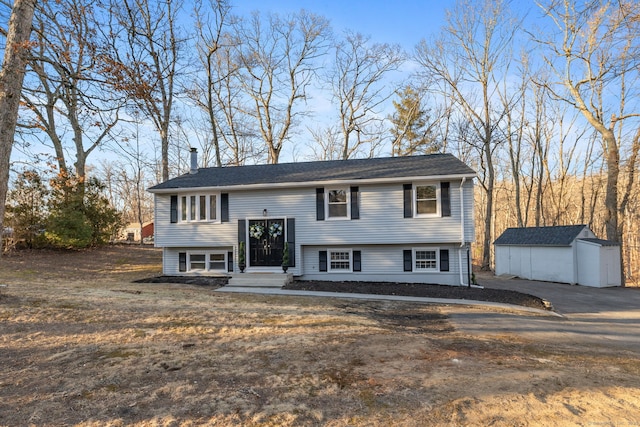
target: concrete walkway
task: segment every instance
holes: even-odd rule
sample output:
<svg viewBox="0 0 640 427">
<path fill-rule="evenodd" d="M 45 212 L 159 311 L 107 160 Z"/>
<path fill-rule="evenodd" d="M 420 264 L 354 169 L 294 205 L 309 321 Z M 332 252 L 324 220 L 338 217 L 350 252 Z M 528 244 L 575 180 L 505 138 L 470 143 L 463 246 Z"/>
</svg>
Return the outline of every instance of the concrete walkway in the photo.
<svg viewBox="0 0 640 427">
<path fill-rule="evenodd" d="M 491 288 L 512 290 L 537 296 L 552 303 L 554 311 L 547 311 L 505 304 L 478 301 L 382 295 L 336 293 L 259 288 L 221 287 L 215 292 L 255 293 L 271 295 L 283 295 L 401 301 L 444 305 L 444 310 L 458 331 L 474 335 L 496 335 L 513 334 L 542 343 L 549 342 L 571 345 L 588 345 L 617 348 L 640 353 L 640 288 L 597 288 L 515 279 L 504 279 L 492 276 L 483 276 L 478 279 L 481 286 Z"/>
<path fill-rule="evenodd" d="M 515 311 L 547 316 L 561 316 L 555 312 L 533 308 L 516 305 L 491 302 L 457 299 L 431 298 L 414 297 L 410 296 L 368 294 L 352 293 L 291 290 L 262 287 L 231 287 L 225 286 L 215 290 L 215 292 L 236 293 L 250 293 L 266 295 L 276 295 L 305 296 L 331 298 L 389 301 L 399 301 L 429 304 L 443 304 L 490 307 L 504 310 Z"/>
</svg>

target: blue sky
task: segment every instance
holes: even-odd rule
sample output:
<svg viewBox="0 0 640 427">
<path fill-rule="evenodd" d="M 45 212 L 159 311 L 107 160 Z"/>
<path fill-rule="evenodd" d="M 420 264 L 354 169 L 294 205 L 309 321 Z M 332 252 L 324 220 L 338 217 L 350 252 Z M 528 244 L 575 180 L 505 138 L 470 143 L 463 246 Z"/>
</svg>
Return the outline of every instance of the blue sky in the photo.
<svg viewBox="0 0 640 427">
<path fill-rule="evenodd" d="M 456 2 L 452 0 L 414 0 L 390 1 L 372 0 L 368 1 L 360 0 L 241 0 L 234 3 L 234 9 L 237 14 L 242 15 L 255 10 L 262 12 L 272 12 L 285 14 L 298 11 L 302 9 L 321 15 L 329 19 L 334 30 L 338 33 L 348 29 L 371 37 L 373 42 L 401 44 L 406 50 L 411 50 L 422 39 L 436 33 L 444 21 L 445 9 L 450 7 Z"/>
</svg>

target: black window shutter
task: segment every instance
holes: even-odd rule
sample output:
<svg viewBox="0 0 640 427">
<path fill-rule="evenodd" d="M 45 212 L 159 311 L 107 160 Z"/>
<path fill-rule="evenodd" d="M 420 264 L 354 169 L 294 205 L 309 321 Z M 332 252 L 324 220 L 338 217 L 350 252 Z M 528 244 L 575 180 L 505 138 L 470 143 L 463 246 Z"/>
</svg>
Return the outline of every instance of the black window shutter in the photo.
<svg viewBox="0 0 640 427">
<path fill-rule="evenodd" d="M 450 182 L 441 182 L 440 186 L 441 190 L 441 214 L 443 217 L 447 216 L 451 216 L 450 190 Z"/>
<path fill-rule="evenodd" d="M 352 252 L 353 258 L 353 271 L 356 272 L 361 272 L 361 251 L 357 250 L 359 251 L 354 251 Z"/>
<path fill-rule="evenodd" d="M 440 271 L 449 271 L 449 250 L 445 249 L 441 249 L 440 252 Z"/>
<path fill-rule="evenodd" d="M 179 271 L 182 272 L 186 272 L 187 270 L 186 254 L 185 252 L 181 252 L 177 255 L 179 255 Z"/>
<path fill-rule="evenodd" d="M 170 202 L 170 222 L 173 223 L 177 223 L 178 221 L 178 196 L 176 195 L 171 195 Z"/>
<path fill-rule="evenodd" d="M 409 218 L 413 217 L 412 206 L 413 206 L 412 189 L 412 184 L 403 184 L 404 210 L 404 217 Z"/>
<path fill-rule="evenodd" d="M 359 219 L 359 187 L 355 186 L 350 187 L 351 211 L 351 219 Z"/>
<path fill-rule="evenodd" d="M 233 251 L 232 253 L 231 251 L 227 253 L 227 272 L 233 272 Z"/>
<path fill-rule="evenodd" d="M 409 271 L 409 272 L 413 270 L 412 265 L 413 267 L 412 254 L 412 250 L 404 250 L 403 253 L 403 259 L 404 271 Z"/>
<path fill-rule="evenodd" d="M 324 188 L 316 188 L 316 206 L 317 220 L 320 221 L 325 219 L 324 194 Z"/>
<path fill-rule="evenodd" d="M 328 271 L 327 270 L 327 251 L 319 251 L 319 271 L 324 272 Z"/>
<path fill-rule="evenodd" d="M 238 242 L 246 242 L 246 221 L 247 220 L 242 219 L 238 220 Z"/>
<path fill-rule="evenodd" d="M 221 206 L 221 222 L 229 222 L 229 194 L 227 193 L 222 193 L 220 202 Z"/>
<path fill-rule="evenodd" d="M 295 267 L 295 218 L 287 218 L 286 228 L 287 234 L 287 241 L 289 252 L 289 267 Z"/>
</svg>

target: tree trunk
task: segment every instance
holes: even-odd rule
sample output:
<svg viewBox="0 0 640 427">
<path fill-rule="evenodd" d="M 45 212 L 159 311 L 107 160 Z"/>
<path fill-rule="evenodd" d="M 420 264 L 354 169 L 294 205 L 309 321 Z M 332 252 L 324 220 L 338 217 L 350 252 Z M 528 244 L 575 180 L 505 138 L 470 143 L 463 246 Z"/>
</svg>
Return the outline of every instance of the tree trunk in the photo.
<svg viewBox="0 0 640 427">
<path fill-rule="evenodd" d="M 481 269 L 487 271 L 491 269 L 491 252 L 492 232 L 492 228 L 494 185 L 494 173 L 493 160 L 491 156 L 491 147 L 489 144 L 485 144 L 484 150 L 486 155 L 487 167 L 487 180 L 486 191 L 487 195 L 484 225 L 484 232 Z"/>
<path fill-rule="evenodd" d="M 6 198 L 8 190 L 10 160 L 18 114 L 19 105 L 29 46 L 28 44 L 30 36 L 36 0 L 14 0 L 6 41 L 3 65 L 0 71 L 0 254 L 2 250 L 2 241 L 1 236 L 3 228 Z"/>
<path fill-rule="evenodd" d="M 161 148 L 161 162 L 162 182 L 169 180 L 169 145 L 168 130 L 164 128 L 169 126 L 167 122 L 167 126 L 163 126 L 163 129 L 160 130 Z"/>
<path fill-rule="evenodd" d="M 605 226 L 607 239 L 617 242 L 621 242 L 621 236 L 619 235 L 618 218 L 618 189 L 619 167 L 619 152 L 615 135 L 611 130 L 602 133 L 606 148 L 607 177 L 605 201 Z"/>
</svg>

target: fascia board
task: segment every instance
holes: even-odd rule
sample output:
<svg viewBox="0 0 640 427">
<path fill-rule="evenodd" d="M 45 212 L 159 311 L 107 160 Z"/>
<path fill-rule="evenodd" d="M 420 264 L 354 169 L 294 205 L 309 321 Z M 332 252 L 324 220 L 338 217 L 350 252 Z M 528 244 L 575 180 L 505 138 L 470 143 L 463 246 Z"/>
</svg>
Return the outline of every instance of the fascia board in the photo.
<svg viewBox="0 0 640 427">
<path fill-rule="evenodd" d="M 459 174 L 455 175 L 446 175 L 414 176 L 387 178 L 365 179 L 341 180 L 313 181 L 295 182 L 273 183 L 246 184 L 242 185 L 220 186 L 185 187 L 181 187 L 162 189 L 148 189 L 147 191 L 157 194 L 164 194 L 180 192 L 211 191 L 221 192 L 222 191 L 237 191 L 258 190 L 280 188 L 296 188 L 326 186 L 335 186 L 357 184 L 380 184 L 404 182 L 456 180 L 467 178 L 476 178 L 476 174 Z"/>
</svg>

